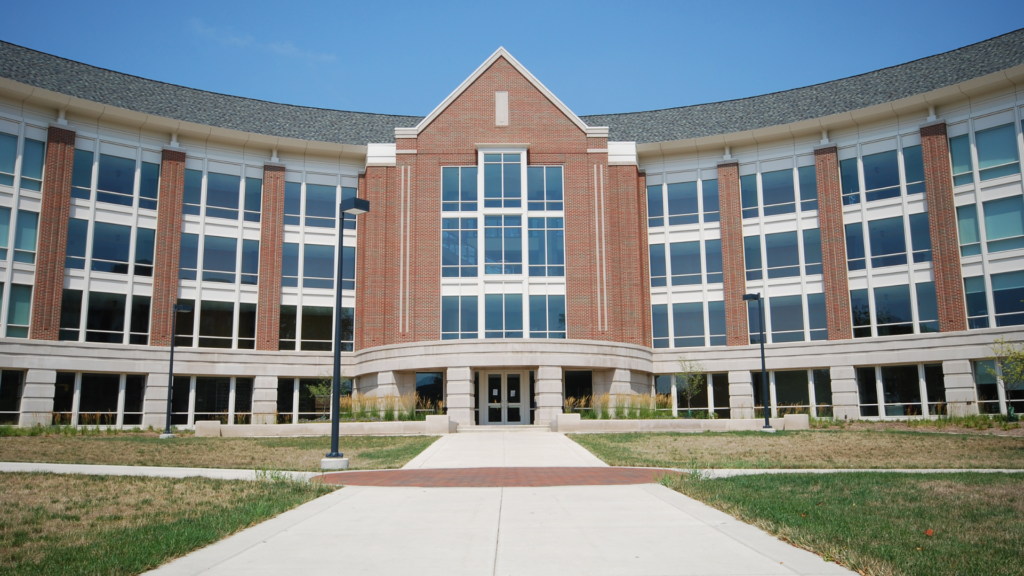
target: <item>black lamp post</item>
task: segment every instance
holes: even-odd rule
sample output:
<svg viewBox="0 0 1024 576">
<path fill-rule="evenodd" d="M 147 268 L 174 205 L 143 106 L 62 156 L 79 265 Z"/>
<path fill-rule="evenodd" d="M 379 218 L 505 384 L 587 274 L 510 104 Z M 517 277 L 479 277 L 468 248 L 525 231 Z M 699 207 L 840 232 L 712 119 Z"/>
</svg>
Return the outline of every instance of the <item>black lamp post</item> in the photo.
<svg viewBox="0 0 1024 576">
<path fill-rule="evenodd" d="M 171 411 L 174 371 L 174 356 L 176 325 L 176 317 L 178 312 L 188 312 L 192 310 L 191 305 L 175 303 L 172 308 L 172 324 L 170 350 L 169 371 L 166 413 L 165 430 L 159 438 L 169 438 L 174 437 L 170 429 L 171 423 Z"/>
<path fill-rule="evenodd" d="M 336 285 L 335 317 L 333 373 L 332 400 L 331 452 L 327 454 L 326 458 L 343 458 L 343 454 L 338 451 L 339 435 L 341 380 L 340 358 L 341 346 L 341 319 L 344 254 L 344 226 L 345 214 L 357 215 L 369 212 L 370 204 L 368 200 L 354 197 L 342 200 L 339 206 L 338 263 Z"/>
<path fill-rule="evenodd" d="M 769 418 L 770 402 L 768 381 L 766 371 L 766 366 L 764 344 L 765 340 L 763 300 L 760 293 L 753 293 L 743 295 L 743 301 L 757 301 L 759 312 L 759 320 L 760 334 L 759 339 L 761 355 L 762 371 L 762 394 L 764 409 L 765 424 L 763 428 L 766 430 L 772 430 Z"/>
</svg>

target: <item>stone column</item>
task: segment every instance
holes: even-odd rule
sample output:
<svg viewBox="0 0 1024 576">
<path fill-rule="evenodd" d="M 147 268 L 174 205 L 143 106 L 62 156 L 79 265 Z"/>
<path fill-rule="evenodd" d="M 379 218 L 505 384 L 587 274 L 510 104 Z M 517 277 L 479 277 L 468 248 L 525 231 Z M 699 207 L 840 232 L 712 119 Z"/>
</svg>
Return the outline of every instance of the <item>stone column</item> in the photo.
<svg viewBox="0 0 1024 576">
<path fill-rule="evenodd" d="M 836 144 L 825 144 L 815 147 L 815 165 L 818 195 L 819 224 L 821 239 L 824 291 L 826 306 L 828 336 L 830 340 L 852 339 L 852 320 L 850 305 L 841 185 Z"/>
<path fill-rule="evenodd" d="M 152 428 L 160 431 L 165 428 L 166 420 L 168 385 L 168 373 L 150 373 L 147 377 L 144 398 L 142 429 Z"/>
<path fill-rule="evenodd" d="M 949 360 L 943 362 L 943 376 L 948 416 L 962 416 L 974 414 L 978 414 L 978 409 L 975 384 L 970 360 Z"/>
<path fill-rule="evenodd" d="M 859 394 L 856 377 L 856 372 L 854 366 L 839 366 L 830 368 L 833 409 L 833 417 L 838 420 L 854 420 L 860 418 L 859 403 Z"/>
<path fill-rule="evenodd" d="M 185 169 L 185 149 L 165 147 L 162 152 L 154 262 L 154 270 L 152 296 L 150 346 L 169 346 L 171 341 L 173 307 L 178 297 L 180 253 L 180 239 L 182 224 L 182 212 Z"/>
<path fill-rule="evenodd" d="M 557 415 L 563 413 L 563 377 L 561 367 L 553 366 L 540 366 L 537 371 L 535 383 L 535 394 L 537 406 L 535 416 L 535 425 L 548 425 L 553 421 L 557 419 Z"/>
<path fill-rule="evenodd" d="M 455 422 L 462 426 L 473 426 L 475 421 L 474 415 L 475 399 L 474 390 L 473 373 L 470 367 L 452 367 L 447 369 L 446 378 L 447 393 L 445 403 L 450 421 Z"/>
<path fill-rule="evenodd" d="M 727 344 L 731 346 L 742 346 L 749 345 L 749 340 L 746 303 L 741 299 L 746 291 L 740 189 L 737 160 L 725 160 L 718 163 L 718 173 L 722 253 L 724 276 L 724 293 L 726 320 Z"/>
<path fill-rule="evenodd" d="M 68 227 L 71 199 L 71 184 L 76 133 L 65 126 L 53 124 L 49 127 L 47 141 L 42 199 L 38 225 L 38 247 L 36 255 L 30 334 L 30 339 L 58 341 Z"/>
<path fill-rule="evenodd" d="M 252 403 L 252 424 L 277 424 L 277 395 L 278 379 L 274 376 L 257 376 L 254 380 L 254 385 Z"/>
<path fill-rule="evenodd" d="M 729 383 L 729 390 L 730 398 L 729 402 L 730 410 L 730 418 L 735 419 L 745 419 L 754 418 L 754 396 L 752 382 L 752 377 L 750 371 L 731 371 L 728 373 Z"/>
<path fill-rule="evenodd" d="M 967 323 L 963 282 L 962 278 L 955 206 L 946 125 L 945 120 L 937 120 L 920 126 L 921 141 L 933 262 L 940 331 L 945 332 L 967 330 Z"/>
<path fill-rule="evenodd" d="M 261 215 L 261 230 L 259 263 L 256 350 L 275 351 L 279 349 L 282 253 L 283 249 L 283 213 L 284 209 L 285 165 L 275 163 L 264 163 Z"/>
<path fill-rule="evenodd" d="M 52 425 L 52 416 L 54 400 L 56 377 L 56 371 L 50 370 L 29 369 L 27 373 L 21 396 L 19 423 L 21 427 L 29 427 L 37 425 L 48 426 Z"/>
</svg>

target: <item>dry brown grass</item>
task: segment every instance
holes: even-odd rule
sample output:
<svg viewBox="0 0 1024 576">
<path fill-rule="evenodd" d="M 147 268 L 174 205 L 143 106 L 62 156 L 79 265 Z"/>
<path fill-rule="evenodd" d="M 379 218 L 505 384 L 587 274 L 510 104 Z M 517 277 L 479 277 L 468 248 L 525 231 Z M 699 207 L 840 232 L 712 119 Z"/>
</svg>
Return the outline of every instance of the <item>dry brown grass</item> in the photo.
<svg viewBox="0 0 1024 576">
<path fill-rule="evenodd" d="M 573 435 L 573 439 L 611 465 L 689 468 L 1004 468 L 1024 469 L 1024 439 L 973 435 L 880 431 L 829 430 L 767 434 L 758 432 L 685 434 L 671 433 L 642 433 Z"/>
<path fill-rule="evenodd" d="M 305 471 L 319 470 L 320 460 L 330 449 L 330 437 L 302 438 L 199 438 L 188 436 L 161 441 L 156 435 L 129 434 L 114 436 L 76 436 L 0 437 L 0 461 L 218 468 L 266 469 Z M 435 441 L 436 437 L 412 436 L 394 437 L 372 436 L 341 436 L 338 445 L 348 459 L 352 468 L 365 469 L 397 468 L 402 466 Z"/>
</svg>

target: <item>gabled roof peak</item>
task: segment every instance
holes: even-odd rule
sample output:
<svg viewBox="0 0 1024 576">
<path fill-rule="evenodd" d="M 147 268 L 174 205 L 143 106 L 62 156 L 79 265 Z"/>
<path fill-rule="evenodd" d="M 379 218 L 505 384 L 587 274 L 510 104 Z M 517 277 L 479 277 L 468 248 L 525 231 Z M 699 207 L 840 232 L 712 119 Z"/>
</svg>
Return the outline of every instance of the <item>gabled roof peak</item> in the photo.
<svg viewBox="0 0 1024 576">
<path fill-rule="evenodd" d="M 513 67 L 585 133 L 597 136 L 607 136 L 607 128 L 590 127 L 575 114 L 503 47 L 501 46 L 489 57 L 464 81 L 428 115 L 419 122 L 415 127 L 407 128 L 395 128 L 395 137 L 415 137 L 443 112 L 464 92 L 500 58 L 505 59 Z"/>
</svg>

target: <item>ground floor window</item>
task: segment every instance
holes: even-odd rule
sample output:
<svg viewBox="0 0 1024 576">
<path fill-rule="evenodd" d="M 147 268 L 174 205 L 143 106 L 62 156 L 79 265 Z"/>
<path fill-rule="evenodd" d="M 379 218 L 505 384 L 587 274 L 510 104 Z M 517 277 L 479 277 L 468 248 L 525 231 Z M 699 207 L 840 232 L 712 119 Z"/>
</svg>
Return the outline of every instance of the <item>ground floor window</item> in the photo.
<svg viewBox="0 0 1024 576">
<path fill-rule="evenodd" d="M 4 370 L 0 372 L 0 424 L 18 425 L 20 417 L 20 405 L 25 379 L 25 372 L 14 370 Z"/>
<path fill-rule="evenodd" d="M 830 369 L 821 369 L 782 371 L 768 371 L 769 397 L 772 417 L 780 417 L 786 414 L 807 414 L 813 417 L 827 417 L 832 415 L 832 401 Z M 764 417 L 764 394 L 761 371 L 751 372 L 756 417 Z"/>
<path fill-rule="evenodd" d="M 333 384 L 333 376 L 317 378 L 278 378 L 277 397 L 277 410 L 276 423 L 281 424 L 304 423 L 330 420 L 330 398 L 314 394 L 320 386 L 322 381 L 326 382 L 329 387 Z M 351 394 L 352 387 L 350 379 L 342 379 L 341 386 L 343 397 Z"/>
<path fill-rule="evenodd" d="M 1012 387 L 1008 389 L 1002 384 L 1002 367 L 993 360 L 983 360 L 973 362 L 973 368 L 977 399 L 979 412 L 983 414 L 1006 414 L 1011 406 L 1017 414 L 1024 412 L 1024 387 Z"/>
<path fill-rule="evenodd" d="M 941 363 L 885 366 L 856 367 L 860 415 L 864 417 L 892 417 L 934 415 L 946 414 L 945 385 Z"/>
<path fill-rule="evenodd" d="M 137 374 L 57 372 L 51 423 L 55 425 L 111 426 L 120 427 L 142 426 L 144 396 L 146 384 L 146 375 Z"/>
<path fill-rule="evenodd" d="M 227 425 L 251 423 L 254 378 L 229 377 L 175 376 L 172 389 L 171 416 L 171 425 L 192 427 L 196 421 L 215 420 Z"/>
<path fill-rule="evenodd" d="M 563 397 L 566 412 L 578 412 L 590 407 L 593 395 L 593 376 L 591 371 L 564 371 Z"/>
</svg>

